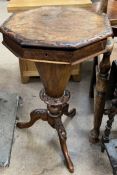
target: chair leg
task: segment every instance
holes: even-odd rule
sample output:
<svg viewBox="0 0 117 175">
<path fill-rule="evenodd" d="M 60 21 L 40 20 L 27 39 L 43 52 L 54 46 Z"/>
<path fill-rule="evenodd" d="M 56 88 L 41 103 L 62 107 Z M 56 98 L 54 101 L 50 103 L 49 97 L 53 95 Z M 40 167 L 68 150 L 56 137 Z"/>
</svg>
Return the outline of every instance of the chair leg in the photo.
<svg viewBox="0 0 117 175">
<path fill-rule="evenodd" d="M 104 152 L 104 146 L 105 148 L 104 143 L 108 143 L 109 142 L 109 138 L 113 122 L 114 122 L 114 117 L 117 113 L 117 84 L 114 91 L 114 99 L 112 100 L 112 104 L 110 109 L 105 110 L 104 114 L 109 116 L 107 117 L 109 118 L 107 122 L 106 128 L 104 132 L 104 134 L 102 138 L 101 145 L 101 151 Z"/>
<path fill-rule="evenodd" d="M 110 69 L 110 58 L 111 52 L 106 52 L 105 54 L 104 52 L 103 58 L 99 66 L 100 71 L 99 72 L 98 77 L 97 75 L 96 88 L 96 93 L 97 91 L 96 96 L 95 104 L 94 121 L 94 128 L 91 130 L 89 139 L 91 143 L 97 143 L 99 140 L 100 127 L 101 125 L 103 115 L 105 104 L 105 98 L 107 90 L 108 80 L 108 73 Z"/>
<path fill-rule="evenodd" d="M 105 147 L 104 143 L 108 143 L 109 142 L 109 138 L 112 126 L 113 121 L 114 123 L 114 119 L 115 113 L 114 116 L 111 112 L 111 108 L 110 110 L 107 111 L 109 111 L 108 116 L 109 118 L 107 122 L 106 128 L 104 132 L 104 135 L 102 136 L 101 145 L 101 152 L 104 152 L 105 148 Z"/>
<path fill-rule="evenodd" d="M 110 100 L 113 98 L 114 92 L 115 87 L 117 82 L 117 76 L 114 75 L 117 75 L 117 62 L 115 59 L 112 63 L 111 69 L 109 77 L 109 83 L 107 84 L 109 84 L 108 88 L 107 99 L 111 99 Z"/>
<path fill-rule="evenodd" d="M 96 83 L 96 66 L 98 63 L 98 57 L 94 57 L 96 58 L 93 60 L 93 68 L 91 78 L 90 84 L 89 95 L 90 98 L 94 98 L 94 87 Z"/>
</svg>

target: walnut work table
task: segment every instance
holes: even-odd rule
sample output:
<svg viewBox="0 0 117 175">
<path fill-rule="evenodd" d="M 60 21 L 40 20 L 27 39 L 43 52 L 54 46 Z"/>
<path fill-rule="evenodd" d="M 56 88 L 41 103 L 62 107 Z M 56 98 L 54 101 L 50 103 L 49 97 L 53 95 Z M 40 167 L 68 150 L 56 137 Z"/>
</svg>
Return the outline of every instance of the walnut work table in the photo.
<svg viewBox="0 0 117 175">
<path fill-rule="evenodd" d="M 27 128 L 32 126 L 37 120 L 41 119 L 48 122 L 51 126 L 57 130 L 60 142 L 61 148 L 63 152 L 66 162 L 68 168 L 70 172 L 74 172 L 74 167 L 69 155 L 66 143 L 67 135 L 66 137 L 66 132 L 61 120 L 62 115 L 64 114 L 69 117 L 73 117 L 76 112 L 75 108 L 69 111 L 69 106 L 68 101 L 70 97 L 70 92 L 65 89 L 68 82 L 73 65 L 84 61 L 94 57 L 100 54 L 104 54 L 100 67 L 99 81 L 98 82 L 100 91 L 100 95 L 103 95 L 100 90 L 105 88 L 107 82 L 106 80 L 110 66 L 109 61 L 110 56 L 112 48 L 112 44 L 109 38 L 112 34 L 111 26 L 106 15 L 98 15 L 92 12 L 85 10 L 82 8 L 76 8 L 71 6 L 59 7 L 43 7 L 23 12 L 18 13 L 12 16 L 1 26 L 0 30 L 3 34 L 3 44 L 9 48 L 15 55 L 24 59 L 28 59 L 35 62 L 35 64 L 39 72 L 44 88 L 40 93 L 40 97 L 47 105 L 47 109 L 37 109 L 31 112 L 30 117 L 31 117 L 30 121 L 26 123 L 22 123 L 18 122 L 16 127 L 23 128 Z M 102 102 L 98 96 L 96 107 L 102 105 L 103 101 Z M 96 127 L 94 132 L 97 132 Z"/>
</svg>

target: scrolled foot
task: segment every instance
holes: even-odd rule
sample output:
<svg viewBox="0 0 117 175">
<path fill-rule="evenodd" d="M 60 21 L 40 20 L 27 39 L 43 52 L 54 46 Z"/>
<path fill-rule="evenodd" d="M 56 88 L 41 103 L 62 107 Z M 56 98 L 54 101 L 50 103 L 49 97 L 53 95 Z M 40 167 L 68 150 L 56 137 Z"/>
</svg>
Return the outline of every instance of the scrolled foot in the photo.
<svg viewBox="0 0 117 175">
<path fill-rule="evenodd" d="M 30 121 L 28 122 L 18 122 L 16 126 L 21 129 L 26 128 L 28 128 L 32 126 L 36 121 L 40 119 L 45 120 L 47 120 L 47 110 L 43 109 L 37 109 L 33 111 L 30 113 Z"/>
<path fill-rule="evenodd" d="M 73 117 L 76 115 L 76 109 L 74 108 L 69 111 L 68 112 L 69 108 L 69 104 L 65 104 L 63 108 L 63 114 L 67 116 L 72 118 Z"/>
<path fill-rule="evenodd" d="M 71 109 L 68 113 L 67 116 L 73 118 L 76 114 L 76 109 L 75 108 Z"/>
<path fill-rule="evenodd" d="M 99 142 L 99 138 L 98 138 L 99 136 L 99 132 L 93 129 L 90 131 L 89 140 L 90 142 L 94 144 Z"/>
</svg>

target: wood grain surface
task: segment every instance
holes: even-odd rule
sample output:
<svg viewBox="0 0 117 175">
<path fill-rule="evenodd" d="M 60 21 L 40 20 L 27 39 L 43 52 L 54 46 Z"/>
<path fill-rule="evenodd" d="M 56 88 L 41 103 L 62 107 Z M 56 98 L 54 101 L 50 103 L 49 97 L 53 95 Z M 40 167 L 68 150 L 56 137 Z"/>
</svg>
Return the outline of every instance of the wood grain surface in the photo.
<svg viewBox="0 0 117 175">
<path fill-rule="evenodd" d="M 12 38 L 14 38 L 21 46 L 25 47 L 29 46 L 30 47 L 34 46 L 40 47 L 44 47 L 69 48 L 78 48 L 97 41 L 100 41 L 100 39 L 103 39 L 112 34 L 111 28 L 108 20 L 106 15 L 98 15 L 92 12 L 82 8 L 66 7 L 60 6 L 62 7 L 42 7 L 40 8 L 27 11 L 18 13 L 14 15 L 1 27 L 1 31 Z"/>
</svg>

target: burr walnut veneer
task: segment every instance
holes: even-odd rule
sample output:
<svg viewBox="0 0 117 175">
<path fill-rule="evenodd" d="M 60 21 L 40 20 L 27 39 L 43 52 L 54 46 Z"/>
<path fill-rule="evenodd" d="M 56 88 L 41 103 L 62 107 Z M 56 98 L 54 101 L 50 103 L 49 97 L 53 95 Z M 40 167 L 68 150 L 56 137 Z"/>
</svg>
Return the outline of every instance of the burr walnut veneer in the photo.
<svg viewBox="0 0 117 175">
<path fill-rule="evenodd" d="M 97 84 L 98 84 L 98 91 L 99 95 L 97 101 L 95 108 L 98 112 L 98 114 L 96 110 L 97 119 L 98 121 L 98 115 L 100 111 L 100 106 L 103 105 L 103 101 L 101 97 L 103 96 L 103 91 L 106 87 L 108 73 L 110 66 L 109 60 L 112 48 L 111 38 L 112 32 L 110 24 L 108 19 L 105 14 L 99 15 L 89 11 L 82 8 L 76 8 L 71 6 L 67 7 L 59 6 L 61 7 L 43 7 L 36 9 L 28 11 L 18 13 L 12 16 L 2 25 L 0 29 L 3 34 L 3 44 L 6 46 L 17 56 L 24 59 L 28 59 L 35 62 L 35 64 L 39 72 L 44 88 L 40 93 L 40 97 L 47 105 L 47 109 L 37 109 L 31 112 L 31 120 L 26 123 L 22 123 L 18 122 L 16 127 L 23 128 L 27 128 L 31 126 L 39 119 L 41 119 L 48 122 L 51 126 L 57 130 L 61 146 L 66 162 L 68 168 L 70 172 L 74 172 L 74 167 L 69 155 L 66 144 L 66 138 L 67 140 L 66 132 L 61 120 L 62 115 L 64 114 L 69 117 L 73 117 L 77 111 L 74 109 L 68 110 L 69 106 L 68 101 L 70 97 L 70 92 L 65 89 L 71 73 L 73 65 L 84 61 L 96 56 L 100 54 L 104 54 L 103 60 L 100 65 L 100 72 Z M 94 134 L 98 132 L 97 128 L 93 129 Z"/>
</svg>

